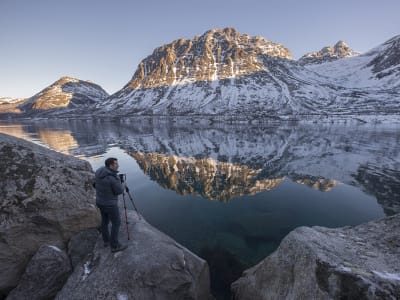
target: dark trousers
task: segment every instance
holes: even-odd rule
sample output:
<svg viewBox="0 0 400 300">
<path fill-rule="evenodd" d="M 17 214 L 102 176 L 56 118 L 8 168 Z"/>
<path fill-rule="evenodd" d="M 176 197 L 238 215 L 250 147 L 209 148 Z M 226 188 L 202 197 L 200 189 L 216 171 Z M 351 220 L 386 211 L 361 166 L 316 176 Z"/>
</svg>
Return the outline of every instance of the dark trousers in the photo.
<svg viewBox="0 0 400 300">
<path fill-rule="evenodd" d="M 119 209 L 117 205 L 109 206 L 97 205 L 100 209 L 102 221 L 101 226 L 101 231 L 103 240 L 106 244 L 109 242 L 112 248 L 116 248 L 119 246 L 118 237 L 119 229 L 121 222 Z M 108 227 L 110 220 L 112 225 L 111 228 L 111 236 L 110 236 Z"/>
</svg>

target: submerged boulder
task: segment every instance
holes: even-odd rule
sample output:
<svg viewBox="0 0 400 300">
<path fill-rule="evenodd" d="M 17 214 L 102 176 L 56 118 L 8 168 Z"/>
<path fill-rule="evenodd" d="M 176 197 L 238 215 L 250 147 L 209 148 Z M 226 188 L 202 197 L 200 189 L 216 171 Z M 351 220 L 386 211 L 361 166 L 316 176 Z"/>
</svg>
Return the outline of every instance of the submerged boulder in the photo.
<svg viewBox="0 0 400 300">
<path fill-rule="evenodd" d="M 97 227 L 100 223 L 99 214 L 95 206 L 94 190 L 91 185 L 93 173 L 89 163 L 70 156 L 64 155 L 40 146 L 8 135 L 0 134 L 0 167 L 2 174 L 0 181 L 0 298 L 5 295 L 16 286 L 29 261 L 41 245 L 50 244 L 65 250 L 68 241 L 73 235 L 85 229 Z"/>
<path fill-rule="evenodd" d="M 104 247 L 100 235 L 91 257 L 77 266 L 65 285 L 55 299 L 60 300 L 80 300 L 133 299 L 197 299 L 201 300 L 212 299 L 210 292 L 209 271 L 207 263 L 176 242 L 147 223 L 143 218 L 139 219 L 135 212 L 131 211 L 128 214 L 130 240 L 127 240 L 126 223 L 122 222 L 120 232 L 120 242 L 129 245 L 126 249 L 120 252 L 112 253 L 109 247 Z"/>
<path fill-rule="evenodd" d="M 277 250 L 257 265 L 245 271 L 242 277 L 232 284 L 233 299 L 237 300 L 254 299 L 400 299 L 400 213 L 394 216 L 353 227 L 346 227 L 334 229 L 319 227 L 300 227 L 291 232 L 281 243 Z"/>
</svg>

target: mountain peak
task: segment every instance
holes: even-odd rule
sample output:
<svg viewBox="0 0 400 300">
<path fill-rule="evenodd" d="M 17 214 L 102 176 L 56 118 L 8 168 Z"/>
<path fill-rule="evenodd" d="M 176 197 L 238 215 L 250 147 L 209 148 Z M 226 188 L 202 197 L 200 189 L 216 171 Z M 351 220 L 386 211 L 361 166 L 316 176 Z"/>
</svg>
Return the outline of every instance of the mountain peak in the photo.
<svg viewBox="0 0 400 300">
<path fill-rule="evenodd" d="M 344 41 L 340 40 L 333 46 L 329 46 L 323 47 L 320 51 L 308 53 L 303 56 L 299 59 L 299 63 L 303 65 L 310 64 L 318 64 L 343 58 L 347 57 L 351 57 L 359 55 L 361 53 L 356 52 L 349 47 Z"/>
<path fill-rule="evenodd" d="M 252 37 L 246 34 L 241 34 L 233 28 L 224 28 L 222 29 L 210 29 L 203 34 L 190 40 L 184 39 L 179 39 L 155 49 L 153 54 L 141 61 L 132 79 L 125 87 L 125 89 L 150 88 L 173 85 L 180 83 L 190 83 L 202 81 L 211 81 L 247 75 L 263 69 L 263 65 L 259 57 L 263 55 L 287 59 L 292 59 L 292 55 L 286 47 L 258 36 Z"/>
<path fill-rule="evenodd" d="M 108 95 L 101 87 L 91 82 L 67 76 L 64 76 L 59 79 L 29 99 L 21 106 L 24 110 L 29 112 L 34 110 L 43 111 L 61 108 L 67 108 L 84 106 L 98 101 L 107 97 Z"/>
</svg>

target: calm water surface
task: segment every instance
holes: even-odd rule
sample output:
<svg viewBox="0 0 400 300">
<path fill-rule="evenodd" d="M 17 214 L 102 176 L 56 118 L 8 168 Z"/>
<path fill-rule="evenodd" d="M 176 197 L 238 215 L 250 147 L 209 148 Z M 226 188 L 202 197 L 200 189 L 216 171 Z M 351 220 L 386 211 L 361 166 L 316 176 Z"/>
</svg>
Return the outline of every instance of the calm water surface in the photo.
<svg viewBox="0 0 400 300">
<path fill-rule="evenodd" d="M 0 125 L 0 131 L 36 142 L 58 151 L 85 159 L 96 169 L 103 164 L 106 157 L 113 156 L 120 159 L 120 171 L 127 174 L 127 182 L 139 210 L 147 221 L 209 262 L 214 293 L 221 298 L 226 297 L 230 282 L 238 278 L 243 270 L 257 263 L 276 249 L 284 236 L 298 226 L 318 226 L 336 227 L 357 224 L 400 212 L 400 133 L 398 125 L 346 124 L 275 124 L 258 126 L 180 122 L 176 120 L 141 119 L 109 122 L 96 120 L 80 121 L 55 121 L 47 120 L 19 123 L 4 123 Z"/>
</svg>

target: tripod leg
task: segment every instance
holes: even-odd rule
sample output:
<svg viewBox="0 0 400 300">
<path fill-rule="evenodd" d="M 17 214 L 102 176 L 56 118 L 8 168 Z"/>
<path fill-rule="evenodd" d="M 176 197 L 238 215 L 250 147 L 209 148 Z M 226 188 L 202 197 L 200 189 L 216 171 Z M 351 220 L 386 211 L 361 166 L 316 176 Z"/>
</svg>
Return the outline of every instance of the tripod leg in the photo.
<svg viewBox="0 0 400 300">
<path fill-rule="evenodd" d="M 129 230 L 128 226 L 129 222 L 128 224 L 127 210 L 126 206 L 125 193 L 123 193 L 123 199 L 124 205 L 125 217 L 126 223 L 127 237 L 129 241 L 130 239 Z"/>
</svg>

